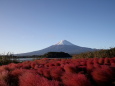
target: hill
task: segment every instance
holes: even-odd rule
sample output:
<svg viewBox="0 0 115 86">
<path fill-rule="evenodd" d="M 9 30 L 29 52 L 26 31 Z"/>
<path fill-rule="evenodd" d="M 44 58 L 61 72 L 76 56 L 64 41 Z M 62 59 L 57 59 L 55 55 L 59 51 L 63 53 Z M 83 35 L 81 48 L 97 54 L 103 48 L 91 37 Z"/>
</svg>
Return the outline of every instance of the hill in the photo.
<svg viewBox="0 0 115 86">
<path fill-rule="evenodd" d="M 22 56 L 26 56 L 39 55 L 44 55 L 45 53 L 52 52 L 64 52 L 70 54 L 77 54 L 91 51 L 95 51 L 99 49 L 95 49 L 84 47 L 78 46 L 73 44 L 68 41 L 64 40 L 63 40 L 59 42 L 54 45 L 51 46 L 41 50 L 31 52 L 18 54 L 16 55 Z"/>
</svg>

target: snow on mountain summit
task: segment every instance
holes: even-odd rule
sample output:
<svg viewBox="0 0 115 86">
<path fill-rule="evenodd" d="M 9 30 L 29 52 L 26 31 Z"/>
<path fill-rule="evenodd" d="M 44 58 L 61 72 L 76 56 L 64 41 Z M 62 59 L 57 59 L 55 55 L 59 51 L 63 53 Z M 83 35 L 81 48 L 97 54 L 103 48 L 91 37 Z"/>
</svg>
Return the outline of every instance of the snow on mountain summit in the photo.
<svg viewBox="0 0 115 86">
<path fill-rule="evenodd" d="M 75 45 L 66 40 L 62 40 L 56 44 L 54 45 Z"/>
</svg>

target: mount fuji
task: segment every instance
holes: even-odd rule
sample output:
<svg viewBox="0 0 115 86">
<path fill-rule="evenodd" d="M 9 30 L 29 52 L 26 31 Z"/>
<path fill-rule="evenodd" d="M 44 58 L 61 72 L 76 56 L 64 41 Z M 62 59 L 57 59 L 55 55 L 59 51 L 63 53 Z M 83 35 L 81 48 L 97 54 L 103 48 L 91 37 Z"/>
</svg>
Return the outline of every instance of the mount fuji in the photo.
<svg viewBox="0 0 115 86">
<path fill-rule="evenodd" d="M 48 47 L 44 49 L 36 51 L 26 53 L 16 54 L 19 56 L 27 56 L 38 55 L 42 55 L 49 52 L 64 52 L 70 54 L 77 54 L 91 51 L 95 51 L 99 49 L 95 49 L 84 47 L 78 46 L 73 44 L 70 42 L 66 40 L 61 40 L 61 41 L 54 45 Z"/>
</svg>

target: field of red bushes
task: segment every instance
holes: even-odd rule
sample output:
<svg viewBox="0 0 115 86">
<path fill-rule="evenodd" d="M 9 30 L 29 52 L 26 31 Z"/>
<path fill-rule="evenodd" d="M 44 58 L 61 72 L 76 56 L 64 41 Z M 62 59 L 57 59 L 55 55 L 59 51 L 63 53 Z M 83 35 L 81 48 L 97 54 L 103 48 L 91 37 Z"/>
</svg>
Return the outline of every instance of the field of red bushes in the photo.
<svg viewBox="0 0 115 86">
<path fill-rule="evenodd" d="M 39 60 L 31 61 L 26 61 L 18 64 L 12 63 L 8 65 L 6 65 L 0 66 L 0 86 L 115 86 L 115 58 L 98 58 L 80 59 L 45 59 L 47 58 Z"/>
</svg>

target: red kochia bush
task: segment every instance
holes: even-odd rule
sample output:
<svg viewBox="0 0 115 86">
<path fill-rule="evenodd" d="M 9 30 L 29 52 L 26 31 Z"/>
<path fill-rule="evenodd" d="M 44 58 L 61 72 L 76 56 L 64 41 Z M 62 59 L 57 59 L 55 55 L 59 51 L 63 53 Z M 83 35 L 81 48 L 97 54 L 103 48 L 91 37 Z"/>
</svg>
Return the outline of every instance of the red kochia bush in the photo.
<svg viewBox="0 0 115 86">
<path fill-rule="evenodd" d="M 92 86 L 90 82 L 84 74 L 78 74 L 68 73 L 70 74 L 67 73 L 62 76 L 62 80 L 65 86 Z"/>
<path fill-rule="evenodd" d="M 104 61 L 105 66 L 106 65 L 110 65 L 110 61 L 109 58 L 105 58 Z"/>
<path fill-rule="evenodd" d="M 26 69 L 16 69 L 12 71 L 10 71 L 9 77 L 10 75 L 8 82 L 9 82 L 9 86 L 18 86 L 19 76 L 25 72 L 26 72 Z"/>
<path fill-rule="evenodd" d="M 78 72 L 76 70 L 76 66 L 73 64 L 66 64 L 64 67 L 65 72 L 68 73 L 73 73 Z"/>
<path fill-rule="evenodd" d="M 87 68 L 86 66 L 87 70 L 88 74 L 89 73 L 93 71 L 94 67 L 93 64 L 89 63 L 87 63 Z"/>
<path fill-rule="evenodd" d="M 37 69 L 37 71 L 39 75 L 43 75 L 44 68 L 41 68 Z"/>
<path fill-rule="evenodd" d="M 40 77 L 40 76 L 30 72 L 25 72 L 24 74 L 19 77 L 19 86 L 39 86 L 39 85 L 40 79 L 39 81 Z"/>
<path fill-rule="evenodd" d="M 43 76 L 49 79 L 51 79 L 50 71 L 51 70 L 47 69 L 44 68 L 43 72 Z"/>
<path fill-rule="evenodd" d="M 10 70 L 14 70 L 14 69 L 18 68 L 17 64 L 13 63 L 10 63 L 8 66 Z"/>
<path fill-rule="evenodd" d="M 27 72 L 23 74 L 23 75 L 19 77 L 19 86 L 60 86 L 60 83 L 57 81 L 50 81 L 47 79 L 33 72 L 31 72 L 27 71 Z"/>
<path fill-rule="evenodd" d="M 81 64 L 79 65 L 86 66 L 86 61 L 83 61 L 79 63 Z"/>
<path fill-rule="evenodd" d="M 0 86 L 10 86 L 4 81 L 0 81 Z"/>
<path fill-rule="evenodd" d="M 92 58 L 88 59 L 59 59 L 61 60 L 55 59 L 43 59 L 32 61 L 27 61 L 20 63 L 16 64 L 12 63 L 8 65 L 0 66 L 0 86 L 115 86 L 112 84 L 115 80 L 115 58 L 101 58 L 103 59 L 95 58 Z M 91 80 L 91 84 L 90 82 Z"/>
<path fill-rule="evenodd" d="M 49 85 L 41 85 L 44 86 L 63 86 L 62 83 L 58 82 L 59 81 L 51 80 L 53 81 L 49 81 Z"/>
<path fill-rule="evenodd" d="M 99 58 L 98 62 L 99 64 L 103 64 L 104 62 L 104 58 Z"/>
<path fill-rule="evenodd" d="M 8 86 L 8 82 L 7 84 L 9 77 L 9 72 L 5 70 L 3 71 L 1 71 L 0 74 L 0 86 Z"/>
<path fill-rule="evenodd" d="M 56 80 L 60 80 L 60 79 L 64 72 L 64 69 L 60 67 L 56 67 L 52 69 L 51 69 L 50 73 L 52 77 L 52 79 Z"/>
<path fill-rule="evenodd" d="M 92 72 L 92 76 L 96 83 L 100 85 L 105 85 L 111 83 L 111 82 L 113 79 L 113 72 L 110 67 L 109 69 L 109 66 L 102 66 L 102 68 L 97 68 Z"/>
</svg>

